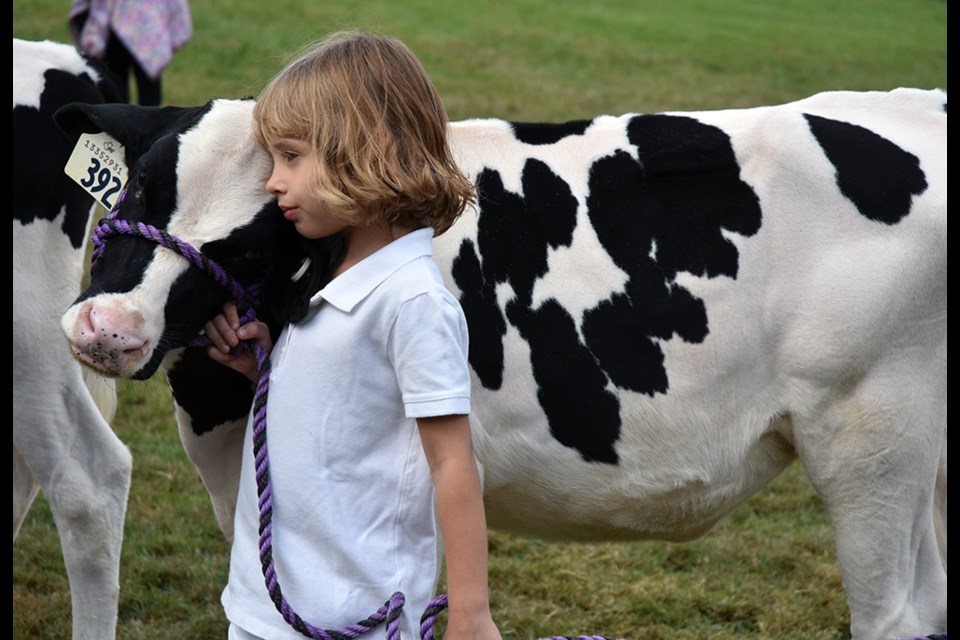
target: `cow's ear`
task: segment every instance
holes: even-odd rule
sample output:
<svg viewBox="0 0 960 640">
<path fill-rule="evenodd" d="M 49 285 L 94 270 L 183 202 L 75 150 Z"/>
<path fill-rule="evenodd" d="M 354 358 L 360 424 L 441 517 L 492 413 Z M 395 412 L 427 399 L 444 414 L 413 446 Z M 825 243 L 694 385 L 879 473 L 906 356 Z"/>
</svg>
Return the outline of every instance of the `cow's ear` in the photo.
<svg viewBox="0 0 960 640">
<path fill-rule="evenodd" d="M 57 125 L 69 136 L 75 140 L 82 134 L 88 134 L 106 132 L 119 139 L 124 136 L 116 129 L 125 121 L 129 126 L 138 121 L 135 113 L 138 107 L 126 104 L 117 104 L 103 105 L 74 102 L 64 106 L 55 112 L 54 119 Z"/>
<path fill-rule="evenodd" d="M 54 113 L 54 119 L 57 125 L 75 142 L 81 134 L 106 132 L 126 147 L 128 154 L 132 154 L 136 157 L 145 150 L 165 131 L 184 131 L 190 127 L 192 121 L 198 118 L 209 107 L 149 107 L 127 104 L 91 104 L 76 102 L 65 105 Z"/>
</svg>

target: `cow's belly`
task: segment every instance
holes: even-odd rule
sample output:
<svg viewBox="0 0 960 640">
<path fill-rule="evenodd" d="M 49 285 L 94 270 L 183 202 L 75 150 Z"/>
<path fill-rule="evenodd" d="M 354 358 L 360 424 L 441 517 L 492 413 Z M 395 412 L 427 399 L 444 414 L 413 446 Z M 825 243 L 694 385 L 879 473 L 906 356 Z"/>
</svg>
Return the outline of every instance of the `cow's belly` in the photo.
<svg viewBox="0 0 960 640">
<path fill-rule="evenodd" d="M 579 417 L 559 430 L 555 411 L 552 426 L 538 400 L 541 396 L 530 365 L 530 347 L 510 327 L 505 338 L 504 385 L 493 391 L 478 382 L 474 385 L 473 408 L 477 454 L 483 466 L 488 521 L 492 527 L 540 537 L 589 540 L 643 539 L 688 540 L 702 536 L 721 518 L 784 470 L 795 458 L 790 420 L 763 367 L 744 368 L 741 359 L 720 345 L 730 338 L 717 326 L 714 339 L 695 346 L 676 339 L 662 345 L 673 384 L 667 393 L 651 395 L 621 390 L 608 383 L 606 389 L 619 408 L 617 434 L 606 433 L 609 416 L 592 406 L 600 397 L 582 390 L 578 372 L 570 369 L 565 410 Z M 590 458 L 597 442 L 611 441 L 614 459 Z M 560 430 L 577 430 L 581 436 L 572 439 Z"/>
<path fill-rule="evenodd" d="M 786 436 L 789 432 L 788 417 L 767 421 L 769 428 L 751 442 L 729 434 L 754 430 L 722 429 L 711 423 L 665 423 L 651 415 L 651 421 L 629 424 L 617 448 L 621 455 L 617 465 L 584 461 L 578 452 L 559 443 L 550 433 L 545 421 L 536 422 L 536 428 L 484 410 L 487 405 L 481 401 L 474 415 L 481 424 L 474 430 L 478 456 L 483 464 L 487 515 L 490 527 L 538 537 L 583 540 L 652 539 L 683 541 L 701 537 L 720 519 L 779 474 L 797 457 Z"/>
</svg>

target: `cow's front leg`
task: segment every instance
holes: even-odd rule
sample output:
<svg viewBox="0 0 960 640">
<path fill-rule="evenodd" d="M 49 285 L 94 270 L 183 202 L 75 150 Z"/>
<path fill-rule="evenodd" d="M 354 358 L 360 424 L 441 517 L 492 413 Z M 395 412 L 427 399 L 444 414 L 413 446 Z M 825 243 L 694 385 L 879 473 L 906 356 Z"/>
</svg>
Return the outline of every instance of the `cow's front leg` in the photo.
<svg viewBox="0 0 960 640">
<path fill-rule="evenodd" d="M 70 586 L 74 640 L 111 640 L 116 635 L 119 589 L 119 571 L 125 514 L 131 481 L 132 457 L 126 446 L 119 440 L 103 417 L 83 384 L 78 365 L 67 362 L 68 366 L 60 369 L 68 376 L 59 386 L 51 382 L 49 388 L 61 389 L 63 394 L 22 400 L 25 406 L 43 407 L 43 411 L 29 412 L 32 417 L 15 412 L 14 419 L 23 421 L 15 429 L 15 445 L 38 480 L 56 523 Z"/>
<path fill-rule="evenodd" d="M 201 435 L 197 435 L 193 430 L 190 417 L 180 406 L 176 405 L 176 416 L 182 444 L 187 455 L 198 471 L 202 482 L 210 497 L 215 515 L 220 529 L 228 541 L 232 541 L 244 436 L 246 431 L 246 418 L 226 422 Z"/>
<path fill-rule="evenodd" d="M 246 377 L 210 359 L 202 347 L 172 351 L 164 361 L 163 366 L 174 400 L 175 415 L 182 445 L 189 459 L 193 463 L 210 498 L 219 527 L 228 541 L 232 541 L 234 518 L 239 482 L 243 443 L 248 416 L 253 400 L 253 387 Z"/>
<path fill-rule="evenodd" d="M 25 518 L 39 490 L 39 485 L 28 464 L 15 445 L 13 451 L 13 538 L 15 542 Z"/>
</svg>

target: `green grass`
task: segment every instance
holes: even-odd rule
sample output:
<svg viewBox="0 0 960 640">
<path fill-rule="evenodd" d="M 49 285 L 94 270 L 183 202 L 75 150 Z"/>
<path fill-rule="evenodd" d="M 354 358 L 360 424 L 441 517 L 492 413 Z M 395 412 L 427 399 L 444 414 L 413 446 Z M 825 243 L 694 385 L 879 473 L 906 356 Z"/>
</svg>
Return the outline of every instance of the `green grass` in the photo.
<svg viewBox="0 0 960 640">
<path fill-rule="evenodd" d="M 361 3 L 282 0 L 193 0 L 195 38 L 176 56 L 163 81 L 167 104 L 200 104 L 211 98 L 252 96 L 299 46 L 331 29 L 352 26 L 376 28 L 402 37 L 418 53 L 434 79 L 453 119 L 488 116 L 525 120 L 566 120 L 608 113 L 711 109 L 779 103 L 829 89 L 947 88 L 945 0 L 675 0 L 667 3 L 642 0 L 529 0 L 453 3 L 442 0 L 399 0 Z M 593 544 L 550 543 L 491 532 L 491 592 L 496 618 L 508 640 L 589 633 L 643 639 L 741 639 L 830 640 L 849 637 L 849 619 L 826 514 L 797 464 L 697 542 L 679 544 L 648 542 Z M 225 638 L 226 625 L 218 599 L 227 574 L 228 546 L 218 532 L 206 494 L 180 446 L 166 382 L 159 378 L 143 383 L 123 382 L 116 431 L 132 450 L 135 463 L 122 558 L 119 639 Z M 45 500 L 39 497 L 13 548 L 13 638 L 20 640 L 70 637 L 70 601 L 57 535 Z M 13 33 L 20 38 L 69 40 L 64 0 L 13 0 Z"/>
</svg>

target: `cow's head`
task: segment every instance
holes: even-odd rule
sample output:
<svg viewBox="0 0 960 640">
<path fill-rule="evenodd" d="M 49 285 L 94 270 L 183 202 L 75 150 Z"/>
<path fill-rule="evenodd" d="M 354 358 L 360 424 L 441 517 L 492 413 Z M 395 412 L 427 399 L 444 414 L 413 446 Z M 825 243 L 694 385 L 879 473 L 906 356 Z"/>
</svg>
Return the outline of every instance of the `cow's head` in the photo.
<svg viewBox="0 0 960 640">
<path fill-rule="evenodd" d="M 280 304 L 290 305 L 291 289 L 302 289 L 314 274 L 293 284 L 291 277 L 307 256 L 322 252 L 321 245 L 304 241 L 283 218 L 274 198 L 263 189 L 272 166 L 269 156 L 256 142 L 251 128 L 252 100 L 215 100 L 204 106 L 151 108 L 128 105 L 69 104 L 57 113 L 56 122 L 75 139 L 83 133 L 107 132 L 124 146 L 129 175 L 126 194 L 110 215 L 110 219 L 157 229 L 219 264 L 227 274 L 247 288 L 267 279 L 274 283 L 266 287 Z M 231 296 L 231 291 L 212 276 L 167 246 L 137 235 L 111 235 L 96 252 L 88 286 L 62 318 L 62 325 L 75 356 L 83 363 L 107 375 L 138 379 L 149 378 L 171 350 L 186 346 Z M 261 305 L 257 315 L 269 323 L 283 317 L 289 309 Z"/>
</svg>

